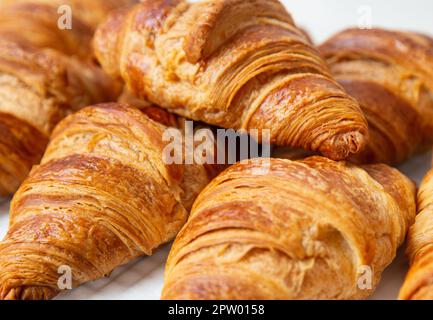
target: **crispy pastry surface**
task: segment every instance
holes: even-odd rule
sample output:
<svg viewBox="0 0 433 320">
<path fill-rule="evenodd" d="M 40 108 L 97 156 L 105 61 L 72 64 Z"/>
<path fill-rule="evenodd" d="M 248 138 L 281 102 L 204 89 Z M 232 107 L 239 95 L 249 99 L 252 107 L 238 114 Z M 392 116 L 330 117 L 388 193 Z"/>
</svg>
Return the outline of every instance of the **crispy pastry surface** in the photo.
<svg viewBox="0 0 433 320">
<path fill-rule="evenodd" d="M 408 228 L 415 218 L 415 187 L 412 182 L 396 170 L 384 165 L 369 165 L 362 168 L 320 157 L 311 157 L 301 161 L 270 159 L 270 166 L 256 159 L 247 163 L 234 165 L 213 180 L 199 196 L 194 205 L 189 220 L 177 237 L 171 251 L 166 268 L 162 299 L 351 299 L 364 298 L 372 293 L 384 269 L 395 257 L 397 249 L 404 239 Z M 372 290 L 361 290 L 359 286 L 360 273 L 366 265 L 372 269 Z"/>
<path fill-rule="evenodd" d="M 39 166 L 35 166 L 29 176 L 14 196 L 11 206 L 9 231 L 0 246 L 0 299 L 50 299 L 59 292 L 57 282 L 59 277 L 58 268 L 63 265 L 71 267 L 74 287 L 91 280 L 99 279 L 108 274 L 115 268 L 145 254 L 149 255 L 158 246 L 172 239 L 184 224 L 193 202 L 198 194 L 216 173 L 211 166 L 193 165 L 168 165 L 163 162 L 163 150 L 167 143 L 163 141 L 163 133 L 166 127 L 153 121 L 138 109 L 118 104 L 106 104 L 86 108 L 68 117 L 57 126 L 47 150 Z"/>
<path fill-rule="evenodd" d="M 324 62 L 309 42 L 304 32 L 296 27 L 291 17 L 278 0 L 212 0 L 190 4 L 182 0 L 146 0 L 131 9 L 118 11 L 98 28 L 94 41 L 96 55 L 105 70 L 115 76 L 123 78 L 132 93 L 182 116 L 222 127 L 248 130 L 259 129 L 257 136 L 261 137 L 261 129 L 269 129 L 272 143 L 319 151 L 331 158 L 343 159 L 362 150 L 367 132 L 367 125 L 357 103 L 347 95 L 331 76 Z"/>
<path fill-rule="evenodd" d="M 408 243 L 407 254 L 410 260 L 411 265 L 405 281 L 400 291 L 399 299 L 410 300 L 433 300 L 433 170 L 427 174 L 422 183 L 418 192 L 418 214 L 415 223 L 410 229 L 408 239 Z"/>
<path fill-rule="evenodd" d="M 95 26 L 92 27 L 87 17 L 83 18 L 77 14 L 83 10 L 84 1 L 0 1 L 0 180 L 0 197 L 13 193 L 29 172 L 33 164 L 38 163 L 48 142 L 48 138 L 56 123 L 67 115 L 85 106 L 104 101 L 115 101 L 120 91 L 120 85 L 115 82 L 90 60 L 91 40 Z M 71 30 L 60 30 L 56 24 L 60 16 L 57 10 L 60 3 L 67 3 L 72 5 L 74 21 Z M 87 1 L 95 6 L 97 2 L 104 7 L 101 1 Z M 104 14 L 95 10 L 94 14 Z"/>
<path fill-rule="evenodd" d="M 398 163 L 433 143 L 433 70 L 433 38 L 419 34 L 376 29 L 371 30 L 351 29 L 337 34 L 322 45 L 320 51 L 326 59 L 334 76 L 341 83 L 348 93 L 358 100 L 369 124 L 370 138 L 365 151 L 354 159 L 359 162 L 379 162 L 393 164 Z"/>
<path fill-rule="evenodd" d="M 69 55 L 79 56 L 81 58 L 87 58 L 92 55 L 91 41 L 94 32 L 98 24 L 102 22 L 112 10 L 118 8 L 136 3 L 137 1 L 129 0 L 29 0 L 0 0 L 0 38 L 41 48 L 51 48 Z M 65 19 L 71 17 L 71 28 L 69 29 Z M 70 11 L 65 11 L 65 5 L 69 6 Z"/>
</svg>

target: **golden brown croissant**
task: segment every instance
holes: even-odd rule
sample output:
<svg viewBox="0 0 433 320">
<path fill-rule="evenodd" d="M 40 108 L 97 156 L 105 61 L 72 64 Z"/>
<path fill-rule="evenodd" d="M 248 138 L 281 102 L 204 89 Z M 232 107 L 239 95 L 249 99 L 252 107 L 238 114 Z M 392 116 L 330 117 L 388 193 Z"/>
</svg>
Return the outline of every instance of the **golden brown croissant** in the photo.
<svg viewBox="0 0 433 320">
<path fill-rule="evenodd" d="M 345 93 L 329 74 L 327 67 L 301 30 L 296 27 L 291 17 L 278 0 L 212 0 L 190 4 L 182 0 L 146 0 L 128 10 L 120 10 L 97 29 L 94 44 L 97 57 L 104 69 L 111 74 L 123 78 L 132 93 L 185 117 L 222 127 L 248 130 L 258 129 L 256 136 L 261 139 L 262 129 L 269 129 L 271 143 L 317 150 L 334 159 L 343 159 L 362 150 L 367 130 L 367 125 L 357 103 Z"/>
<path fill-rule="evenodd" d="M 407 158 L 424 147 L 433 143 L 433 71 L 433 39 L 419 34 L 375 29 L 371 30 L 351 29 L 337 34 L 320 47 L 321 52 L 327 60 L 333 74 L 347 91 L 351 95 L 358 100 L 369 124 L 370 138 L 366 150 L 354 159 L 360 162 L 381 162 L 395 164 Z"/>
<path fill-rule="evenodd" d="M 163 133 L 166 127 L 150 119 L 137 109 L 115 103 L 88 107 L 68 117 L 58 125 L 40 165 L 35 167 L 12 200 L 10 216 L 10 228 L 4 241 L 0 243 L 0 299 L 50 299 L 59 292 L 57 284 L 59 266 L 65 265 L 71 267 L 74 287 L 86 282 L 100 278 L 109 273 L 115 268 L 139 256 L 152 253 L 155 248 L 173 238 L 185 222 L 194 199 L 216 173 L 214 166 L 166 164 L 163 160 L 163 150 L 167 143 L 163 141 Z"/>
<path fill-rule="evenodd" d="M 47 144 L 49 135 L 55 124 L 65 116 L 78 108 L 95 102 L 115 99 L 116 85 L 102 73 L 99 68 L 70 59 L 53 51 L 24 49 L 15 43 L 0 40 L 0 196 L 13 193 L 27 175 L 32 165 L 38 162 Z"/>
<path fill-rule="evenodd" d="M 412 182 L 396 170 L 384 165 L 372 165 L 360 167 L 319 157 L 311 157 L 301 161 L 273 159 L 266 165 L 258 158 L 247 163 L 234 165 L 212 181 L 199 196 L 193 206 L 189 220 L 177 237 L 170 253 L 166 268 L 162 299 L 348 299 L 363 298 L 371 294 L 378 281 L 383 270 L 395 257 L 398 246 L 403 242 L 408 228 L 415 216 L 415 188 Z M 371 283 L 359 276 L 367 275 L 367 270 L 371 271 Z"/>
<path fill-rule="evenodd" d="M 65 116 L 81 107 L 100 102 L 116 100 L 120 86 L 103 73 L 101 69 L 88 60 L 81 60 L 90 49 L 92 32 L 83 32 L 78 21 L 71 30 L 61 31 L 56 26 L 58 15 L 53 2 L 49 6 L 47 1 L 19 1 L 9 4 L 3 1 L 0 8 L 0 197 L 14 192 L 27 175 L 33 164 L 38 163 L 48 142 L 48 138 L 55 124 Z M 79 17 L 75 15 L 77 22 Z"/>
<path fill-rule="evenodd" d="M 399 299 L 414 300 L 426 299 L 433 300 L 433 170 L 427 174 L 422 183 L 418 192 L 418 214 L 414 224 L 410 229 L 408 237 L 408 244 L 407 253 L 410 260 L 411 266 L 399 295 Z"/>
<path fill-rule="evenodd" d="M 69 55 L 79 56 L 82 58 L 92 55 L 91 41 L 94 31 L 99 23 L 106 18 L 109 12 L 115 9 L 138 2 L 133 0 L 90 0 L 0 0 L 0 38 L 9 40 L 14 42 L 18 42 L 22 45 L 27 44 L 41 48 L 51 48 Z M 68 5 L 71 9 L 71 28 L 64 29 L 59 27 L 59 22 L 63 21 L 62 18 L 63 10 L 61 10 L 63 5 Z"/>
</svg>

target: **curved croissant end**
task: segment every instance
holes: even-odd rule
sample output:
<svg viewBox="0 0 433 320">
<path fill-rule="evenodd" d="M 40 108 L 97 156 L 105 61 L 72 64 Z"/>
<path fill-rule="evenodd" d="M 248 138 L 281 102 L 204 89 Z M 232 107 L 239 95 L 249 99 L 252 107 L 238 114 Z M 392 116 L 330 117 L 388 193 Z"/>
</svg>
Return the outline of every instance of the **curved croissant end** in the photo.
<svg viewBox="0 0 433 320">
<path fill-rule="evenodd" d="M 0 291 L 0 300 L 49 300 L 55 297 L 58 293 L 57 291 L 51 288 L 42 286 L 22 286 L 15 288 L 11 289 L 5 292 Z M 1 287 L 0 290 L 4 290 Z"/>
<path fill-rule="evenodd" d="M 247 130 L 258 138 L 269 132 L 271 143 L 319 151 L 334 159 L 343 159 L 362 150 L 367 136 L 367 124 L 356 101 L 348 96 L 331 77 L 325 64 L 302 31 L 295 26 L 292 19 L 278 0 L 220 0 L 206 1 L 190 4 L 180 0 L 146 0 L 132 8 L 115 13 L 97 30 L 94 40 L 96 56 L 105 70 L 114 76 L 122 77 L 132 94 L 150 101 L 180 115 L 222 127 Z"/>
<path fill-rule="evenodd" d="M 64 119 L 55 129 L 49 145 L 40 165 L 35 167 L 15 195 L 11 204 L 10 227 L 6 236 L 0 244 L 0 299 L 49 299 L 59 293 L 59 268 L 65 266 L 70 267 L 73 287 L 104 277 L 117 267 L 145 254 L 151 254 L 156 247 L 172 239 L 183 225 L 195 198 L 216 173 L 206 166 L 168 164 L 164 162 L 163 152 L 167 142 L 163 141 L 164 126 L 151 120 L 139 110 L 126 105 L 106 104 L 86 108 Z"/>
<path fill-rule="evenodd" d="M 404 160 L 416 152 L 433 143 L 431 133 L 433 129 L 433 39 L 420 34 L 376 29 L 370 30 L 350 29 L 337 34 L 322 45 L 320 51 L 327 60 L 333 74 L 351 96 L 357 99 L 368 121 L 370 134 L 368 143 L 364 152 L 353 158 L 358 162 L 378 162 L 394 164 Z"/>
<path fill-rule="evenodd" d="M 384 165 L 374 165 L 359 167 L 318 157 L 313 157 L 300 161 L 269 159 L 269 163 L 259 159 L 232 166 L 211 182 L 196 200 L 188 221 L 177 237 L 170 253 L 165 272 L 165 281 L 162 299 L 353 299 L 367 297 L 376 286 L 383 270 L 395 257 L 397 248 L 403 243 L 408 228 L 415 218 L 415 187 L 412 182 L 396 170 Z M 372 287 L 364 288 L 359 286 L 360 273 L 364 274 L 368 269 Z"/>
<path fill-rule="evenodd" d="M 399 299 L 410 300 L 432 300 L 433 298 L 433 206 L 433 170 L 431 170 L 424 179 L 418 192 L 418 214 L 416 218 L 415 224 L 411 227 L 408 238 L 408 244 L 407 253 L 410 259 L 411 265 L 405 281 L 400 291 Z"/>
</svg>

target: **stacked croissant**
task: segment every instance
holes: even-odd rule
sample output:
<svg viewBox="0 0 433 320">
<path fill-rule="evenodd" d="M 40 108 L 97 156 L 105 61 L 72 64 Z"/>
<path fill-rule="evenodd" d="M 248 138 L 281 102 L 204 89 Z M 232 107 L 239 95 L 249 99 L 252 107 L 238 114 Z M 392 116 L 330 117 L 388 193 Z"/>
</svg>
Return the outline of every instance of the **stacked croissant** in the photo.
<svg viewBox="0 0 433 320">
<path fill-rule="evenodd" d="M 182 0 L 109 1 L 105 0 L 0 0 L 0 196 L 12 196 L 9 229 L 0 246 L 0 299 L 52 299 L 64 290 L 59 285 L 59 267 L 70 266 L 73 288 L 108 275 L 118 267 L 144 255 L 151 255 L 157 248 L 175 238 L 166 266 L 162 299 L 364 299 L 373 293 L 385 268 L 391 263 L 408 235 L 407 252 L 411 265 L 399 299 L 433 299 L 433 172 L 428 174 L 418 191 L 414 183 L 392 166 L 433 147 L 433 38 L 421 34 L 377 29 L 343 31 L 316 48 L 278 0 L 204 0 L 192 3 Z M 210 126 L 247 132 L 261 144 L 267 140 L 277 148 L 295 148 L 307 151 L 279 153 L 279 157 L 248 159 L 233 165 L 197 162 L 168 163 L 165 134 L 171 130 L 186 134 L 185 118 L 195 121 L 198 127 Z M 185 140 L 174 147 L 183 151 Z M 225 148 L 215 144 L 215 154 Z"/>
</svg>

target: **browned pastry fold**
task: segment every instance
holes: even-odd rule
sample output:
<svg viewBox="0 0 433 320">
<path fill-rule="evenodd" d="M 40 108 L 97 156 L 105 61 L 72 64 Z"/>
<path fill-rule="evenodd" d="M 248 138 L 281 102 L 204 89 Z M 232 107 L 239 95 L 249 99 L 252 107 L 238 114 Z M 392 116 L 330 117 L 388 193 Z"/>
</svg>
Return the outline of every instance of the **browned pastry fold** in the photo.
<svg viewBox="0 0 433 320">
<path fill-rule="evenodd" d="M 198 165 L 167 165 L 163 160 L 163 151 L 167 143 L 161 140 L 166 127 L 150 119 L 137 109 L 115 103 L 88 107 L 68 117 L 58 125 L 40 165 L 35 167 L 12 200 L 9 231 L 0 246 L 0 299 L 49 299 L 57 294 L 58 268 L 63 265 L 71 266 L 74 287 L 89 281 L 101 278 L 110 273 L 113 269 L 142 255 L 149 254 L 160 245 L 172 239 L 184 224 L 195 197 L 216 174 L 215 167 Z"/>
<path fill-rule="evenodd" d="M 423 181 L 418 192 L 418 214 L 414 224 L 410 229 L 408 237 L 408 243 L 407 254 L 410 260 L 411 265 L 405 281 L 400 291 L 399 299 L 410 300 L 433 300 L 433 169 L 426 176 Z"/>
<path fill-rule="evenodd" d="M 85 58 L 93 55 L 91 45 L 91 41 L 94 32 L 98 24 L 103 21 L 112 10 L 118 8 L 136 3 L 138 1 L 132 0 L 58 0 L 0 0 L 0 39 L 7 39 L 11 41 L 18 42 L 22 45 L 26 44 L 41 48 L 51 48 L 64 53 Z M 71 9 L 72 29 L 63 29 L 59 28 L 59 22 L 62 22 L 62 5 L 68 5 Z"/>
<path fill-rule="evenodd" d="M 92 65 L 68 58 L 54 51 L 25 48 L 24 49 L 15 43 L 0 40 L 0 182 L 0 196 L 14 192 L 30 170 L 32 165 L 39 162 L 48 141 L 48 137 L 56 123 L 68 114 L 81 107 L 100 101 L 115 100 L 118 87 L 98 68 Z"/>
<path fill-rule="evenodd" d="M 337 34 L 322 45 L 320 50 L 327 61 L 335 78 L 340 82 L 349 94 L 358 100 L 369 124 L 370 138 L 365 151 L 353 159 L 359 162 L 380 162 L 394 164 L 402 161 L 421 149 L 433 143 L 433 70 L 433 39 L 427 36 L 415 33 L 401 32 L 377 29 L 370 30 L 350 29 Z"/>
<path fill-rule="evenodd" d="M 360 167 L 315 156 L 299 161 L 272 159 L 268 162 L 258 159 L 232 166 L 211 182 L 196 200 L 187 223 L 177 237 L 170 253 L 165 272 L 165 282 L 162 299 L 347 299 L 364 298 L 372 293 L 384 269 L 393 259 L 415 217 L 415 185 L 395 169 L 380 164 Z M 359 276 L 366 265 L 372 269 L 372 289 L 368 290 L 358 285 Z"/>
<path fill-rule="evenodd" d="M 362 150 L 367 132 L 367 125 L 357 103 L 347 95 L 331 76 L 324 62 L 310 43 L 303 31 L 296 27 L 291 17 L 278 0 L 212 0 L 190 4 L 182 0 L 146 0 L 128 10 L 121 10 L 112 15 L 96 32 L 94 43 L 97 58 L 105 70 L 115 76 L 123 78 L 132 93 L 182 116 L 225 128 L 244 129 L 254 134 L 253 129 L 259 130 L 256 134 L 260 139 L 264 129 L 269 129 L 271 142 L 278 145 L 286 145 L 319 151 L 331 158 L 343 159 Z"/>
<path fill-rule="evenodd" d="M 0 1 L 0 197 L 13 193 L 29 172 L 33 164 L 38 163 L 48 142 L 48 138 L 56 123 L 70 113 L 82 107 L 95 103 L 115 100 L 120 92 L 120 85 L 111 79 L 90 60 L 91 38 L 95 27 L 85 26 L 88 18 L 81 18 L 77 13 L 84 3 L 83 1 L 34 1 Z M 60 30 L 57 26 L 58 15 L 56 6 L 61 3 L 72 3 L 74 21 L 72 30 Z M 101 1 L 94 1 L 92 7 L 98 2 L 104 7 Z M 95 15 L 103 15 L 94 11 Z"/>
</svg>

